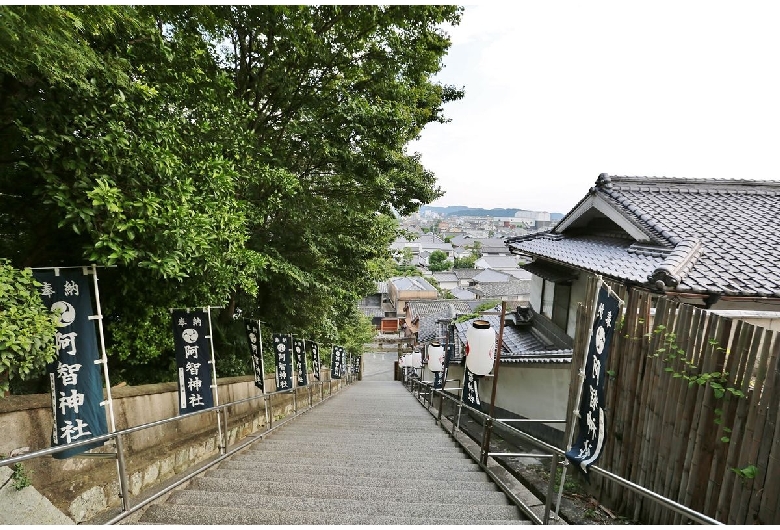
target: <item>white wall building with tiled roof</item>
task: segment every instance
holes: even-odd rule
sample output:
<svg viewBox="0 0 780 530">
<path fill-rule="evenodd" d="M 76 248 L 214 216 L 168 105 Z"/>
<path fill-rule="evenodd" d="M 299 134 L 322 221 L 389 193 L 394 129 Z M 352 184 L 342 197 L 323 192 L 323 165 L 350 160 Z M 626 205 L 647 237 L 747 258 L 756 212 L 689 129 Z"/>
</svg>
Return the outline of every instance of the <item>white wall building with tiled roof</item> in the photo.
<svg viewBox="0 0 780 530">
<path fill-rule="evenodd" d="M 552 318 L 573 336 L 575 307 L 584 295 L 587 274 L 597 274 L 629 286 L 675 297 L 684 302 L 718 311 L 737 311 L 728 316 L 740 317 L 739 311 L 766 311 L 768 324 L 780 307 L 780 261 L 776 258 L 780 244 L 780 182 L 771 181 L 621 177 L 602 174 L 585 197 L 548 232 L 507 240 L 512 251 L 534 257 L 534 264 L 524 267 L 535 274 L 531 298 L 534 307 Z"/>
</svg>

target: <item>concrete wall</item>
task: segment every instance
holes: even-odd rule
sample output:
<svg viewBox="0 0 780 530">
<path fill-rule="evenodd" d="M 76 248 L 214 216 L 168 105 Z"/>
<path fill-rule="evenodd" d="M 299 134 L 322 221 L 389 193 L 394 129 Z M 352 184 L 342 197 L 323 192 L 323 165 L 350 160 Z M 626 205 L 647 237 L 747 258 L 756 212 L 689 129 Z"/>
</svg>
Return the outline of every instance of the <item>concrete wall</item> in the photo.
<svg viewBox="0 0 780 530">
<path fill-rule="evenodd" d="M 219 453 L 215 412 L 210 412 L 150 428 L 123 436 L 126 472 L 132 497 Z M 109 507 L 120 505 L 116 459 L 75 457 L 60 460 L 46 455 L 23 462 L 35 488 L 63 513 L 78 523 L 83 522 Z M 8 455 L 16 449 L 29 448 L 28 452 L 50 448 L 53 423 L 50 395 L 10 396 L 0 399 L 0 454 Z M 153 385 L 114 387 L 112 393 L 117 431 L 178 416 L 177 383 L 163 383 Z M 266 423 L 263 398 L 228 407 L 228 447 L 254 432 L 265 428 Z M 219 402 L 223 404 L 261 395 L 252 376 L 218 379 Z M 270 396 L 274 419 L 279 419 L 293 412 L 293 393 Z M 305 387 L 296 391 L 298 410 L 308 406 L 309 394 Z M 266 390 L 274 391 L 274 378 L 265 378 Z M 115 452 L 115 447 L 106 445 L 92 452 Z M 344 381 L 333 381 L 333 392 L 340 390 Z M 315 386 L 313 402 L 320 401 L 319 388 Z M 328 370 L 322 370 L 322 380 L 329 379 Z M 329 387 L 326 383 L 324 392 L 327 398 Z M 309 380 L 315 381 L 310 373 Z"/>
</svg>

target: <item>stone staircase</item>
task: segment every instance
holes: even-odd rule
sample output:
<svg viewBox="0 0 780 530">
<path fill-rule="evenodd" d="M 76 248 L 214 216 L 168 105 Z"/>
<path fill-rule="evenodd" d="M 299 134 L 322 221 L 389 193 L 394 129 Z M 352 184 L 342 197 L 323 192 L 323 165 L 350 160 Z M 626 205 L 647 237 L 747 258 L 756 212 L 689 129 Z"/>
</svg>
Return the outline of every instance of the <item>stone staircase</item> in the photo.
<svg viewBox="0 0 780 530">
<path fill-rule="evenodd" d="M 436 425 L 432 417 L 399 382 L 370 382 L 362 381 L 349 386 L 328 400 L 192 480 L 184 488 L 173 492 L 164 500 L 146 508 L 136 524 L 404 524 L 530 524 L 525 517 L 446 433 Z"/>
</svg>

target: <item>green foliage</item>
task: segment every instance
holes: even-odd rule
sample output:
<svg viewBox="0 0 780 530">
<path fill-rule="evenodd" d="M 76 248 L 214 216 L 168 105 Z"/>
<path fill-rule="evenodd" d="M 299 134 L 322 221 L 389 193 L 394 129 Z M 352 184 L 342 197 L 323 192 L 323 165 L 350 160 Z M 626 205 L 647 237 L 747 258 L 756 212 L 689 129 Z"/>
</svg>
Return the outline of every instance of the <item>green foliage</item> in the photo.
<svg viewBox="0 0 780 530">
<path fill-rule="evenodd" d="M 440 250 L 434 250 L 429 257 L 429 262 L 428 267 L 430 271 L 434 272 L 438 272 L 448 270 L 452 268 L 453 264 L 449 261 L 446 253 Z"/>
<path fill-rule="evenodd" d="M 455 323 L 459 323 L 467 321 L 479 317 L 481 313 L 489 310 L 494 308 L 498 304 L 500 304 L 500 301 L 485 301 L 475 308 L 475 309 L 472 313 L 459 316 L 454 321 Z"/>
<path fill-rule="evenodd" d="M 19 270 L 12 267 L 7 260 L 0 259 L 0 396 L 8 389 L 9 379 L 27 379 L 36 375 L 55 357 L 54 339 L 56 330 L 54 315 L 47 310 L 40 298 L 37 290 L 42 285 L 35 281 L 30 270 Z"/>
<path fill-rule="evenodd" d="M 743 468 L 731 468 L 731 472 L 732 471 L 743 480 L 749 479 L 753 479 L 757 474 L 758 470 L 757 466 L 751 464 Z"/>
<path fill-rule="evenodd" d="M 459 258 L 458 257 L 454 258 L 454 269 L 473 269 L 478 257 L 474 252 L 470 256 Z"/>
<path fill-rule="evenodd" d="M 21 462 L 17 462 L 13 467 L 13 471 L 11 477 L 11 481 L 13 486 L 15 490 L 19 491 L 32 484 L 29 474 L 32 472 L 25 468 Z"/>
<path fill-rule="evenodd" d="M 443 104 L 462 98 L 463 91 L 432 81 L 451 42 L 441 28 L 444 23 L 458 24 L 462 10 L 458 6 L 6 6 L 0 8 L 0 127 L 5 133 L 0 152 L 0 251 L 16 268 L 93 263 L 111 268 L 101 269 L 101 291 L 112 383 L 171 381 L 174 367 L 169 307 L 226 306 L 214 320 L 215 349 L 221 376 L 248 370 L 240 334 L 231 328 L 234 308 L 265 322 L 268 330 L 295 333 L 327 344 L 361 336 L 362 325 L 354 317 L 354 304 L 390 271 L 388 247 L 397 232 L 396 212 L 404 216 L 442 195 L 434 177 L 406 147 L 430 122 L 445 122 Z"/>
<path fill-rule="evenodd" d="M 672 378 L 680 378 L 688 382 L 689 387 L 696 385 L 712 388 L 714 397 L 719 400 L 732 396 L 743 399 L 746 395 L 739 389 L 729 385 L 728 378 L 728 372 L 722 371 L 698 373 L 698 366 L 691 360 L 687 358 L 685 350 L 678 344 L 676 333 L 668 331 L 665 325 L 657 325 L 652 334 L 660 335 L 660 345 L 650 357 L 661 358 L 665 365 L 664 371 L 672 374 Z M 723 427 L 723 432 L 727 434 L 719 439 L 726 444 L 730 441 L 731 428 Z M 722 425 L 722 409 L 715 409 L 715 424 Z M 711 347 L 722 350 L 717 340 L 711 339 L 708 342 Z"/>
</svg>

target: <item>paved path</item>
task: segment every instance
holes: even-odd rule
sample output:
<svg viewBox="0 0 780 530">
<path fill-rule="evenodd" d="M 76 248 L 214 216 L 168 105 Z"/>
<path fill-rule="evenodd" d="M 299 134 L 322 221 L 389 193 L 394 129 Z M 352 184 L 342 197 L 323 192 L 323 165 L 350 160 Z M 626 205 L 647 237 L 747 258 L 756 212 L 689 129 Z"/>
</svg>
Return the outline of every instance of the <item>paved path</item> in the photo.
<svg viewBox="0 0 780 530">
<path fill-rule="evenodd" d="M 137 523 L 143 524 L 520 524 L 528 524 L 522 514 L 448 435 L 436 425 L 431 416 L 399 382 L 366 380 L 367 369 L 363 381 L 352 384 L 328 400 L 192 480 L 185 488 L 175 491 L 162 502 L 148 507 Z M 387 360 L 378 358 L 366 364 L 372 366 Z M 375 375 L 382 377 L 380 369 Z"/>
</svg>

